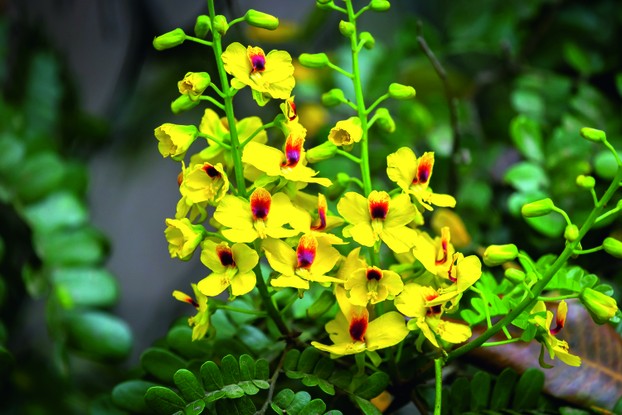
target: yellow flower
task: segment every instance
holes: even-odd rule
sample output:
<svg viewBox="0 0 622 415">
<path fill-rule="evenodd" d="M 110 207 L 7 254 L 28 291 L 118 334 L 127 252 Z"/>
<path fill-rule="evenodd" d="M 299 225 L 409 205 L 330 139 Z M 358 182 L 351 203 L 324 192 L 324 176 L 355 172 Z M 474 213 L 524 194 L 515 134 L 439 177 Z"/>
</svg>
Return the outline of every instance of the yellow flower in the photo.
<svg viewBox="0 0 622 415">
<path fill-rule="evenodd" d="M 242 44 L 235 42 L 230 44 L 222 55 L 222 59 L 226 71 L 234 77 L 231 83 L 233 87 L 240 89 L 245 85 L 249 86 L 254 90 L 268 95 L 273 98 L 282 99 L 288 99 L 296 83 L 293 75 L 294 69 L 291 57 L 288 52 L 276 50 L 270 51 L 266 56 L 262 48 L 249 46 L 245 48 Z"/>
<path fill-rule="evenodd" d="M 384 301 L 388 299 L 392 299 L 402 291 L 404 286 L 400 276 L 395 272 L 387 270 L 383 270 L 374 266 L 360 268 L 350 274 L 345 283 L 344 287 L 348 292 L 350 302 L 355 305 L 361 306 L 365 306 L 369 303 L 374 304 Z"/>
<path fill-rule="evenodd" d="M 387 174 L 390 180 L 394 182 L 405 192 L 413 195 L 422 206 L 429 210 L 433 210 L 431 205 L 442 207 L 454 207 L 456 203 L 455 199 L 449 195 L 433 193 L 429 187 L 429 181 L 431 177 L 434 163 L 434 153 L 428 151 L 418 158 L 410 148 L 402 147 L 395 152 L 387 156 Z"/>
<path fill-rule="evenodd" d="M 205 228 L 201 225 L 193 225 L 188 218 L 176 219 L 167 218 L 165 222 L 167 226 L 164 232 L 169 245 L 167 246 L 172 259 L 176 257 L 184 261 L 189 260 L 192 256 L 194 251 L 203 239 L 205 235 Z"/>
<path fill-rule="evenodd" d="M 210 325 L 210 317 L 207 297 L 199 291 L 196 284 L 191 284 L 193 290 L 195 295 L 196 301 L 186 294 L 180 291 L 176 290 L 172 293 L 173 297 L 180 301 L 187 303 L 195 307 L 197 311 L 196 315 L 192 317 L 189 317 L 188 322 L 189 326 L 193 328 L 192 335 L 192 339 L 193 341 L 202 339 L 206 335 Z"/>
<path fill-rule="evenodd" d="M 360 269 L 363 269 L 367 267 L 367 263 L 364 259 L 360 257 L 361 248 L 357 247 L 349 253 L 344 261 L 340 265 L 339 270 L 337 274 L 338 279 L 343 282 L 347 281 L 351 274 L 355 272 Z"/>
<path fill-rule="evenodd" d="M 214 165 L 204 161 L 204 163 L 196 164 L 186 169 L 184 164 L 183 169 L 182 181 L 180 185 L 180 191 L 190 204 L 198 204 L 203 202 L 207 202 L 211 205 L 216 205 L 225 195 L 229 188 L 229 181 L 221 163 Z"/>
<path fill-rule="evenodd" d="M 288 123 L 293 122 L 297 122 L 298 120 L 296 105 L 294 101 L 295 96 L 291 96 L 284 101 L 280 106 L 281 111 L 288 121 Z"/>
<path fill-rule="evenodd" d="M 338 203 L 337 208 L 342 217 L 351 224 L 344 228 L 343 233 L 345 237 L 351 237 L 360 244 L 369 247 L 373 246 L 378 240 L 382 240 L 391 250 L 397 253 L 406 252 L 414 246 L 418 238 L 416 231 L 406 226 L 416 217 L 417 211 L 406 195 L 402 194 L 391 200 L 387 192 L 372 191 L 367 199 L 355 192 L 347 192 Z"/>
<path fill-rule="evenodd" d="M 569 346 L 566 341 L 557 339 L 555 335 L 559 333 L 565 324 L 568 308 L 566 302 L 562 300 L 558 305 L 556 321 L 556 327 L 550 328 L 553 318 L 553 313 L 546 309 L 546 305 L 542 301 L 538 301 L 531 312 L 530 321 L 539 327 L 540 331 L 537 337 L 548 351 L 551 359 L 556 357 L 569 366 L 581 366 L 581 360 L 579 356 L 570 354 L 569 350 Z"/>
<path fill-rule="evenodd" d="M 434 302 L 440 295 L 434 288 L 413 283 L 405 284 L 402 293 L 397 296 L 394 301 L 395 307 L 403 314 L 413 319 L 408 322 L 408 328 L 412 330 L 420 330 L 424 337 L 430 341 L 436 347 L 440 347 L 437 336 L 446 342 L 454 344 L 463 342 L 469 339 L 473 335 L 469 326 L 440 319 L 443 312 L 443 306 Z"/>
<path fill-rule="evenodd" d="M 198 131 L 196 127 L 192 125 L 179 125 L 170 123 L 166 123 L 154 129 L 154 134 L 158 141 L 158 149 L 163 157 L 170 157 L 177 161 L 181 161 L 184 157 L 187 151 L 198 135 Z"/>
<path fill-rule="evenodd" d="M 221 118 L 213 109 L 206 109 L 199 125 L 199 131 L 209 137 L 213 137 L 225 143 L 230 143 L 230 130 L 226 116 Z M 231 152 L 219 144 L 208 138 L 207 141 L 209 146 L 191 157 L 191 164 L 198 164 L 204 162 L 208 162 L 214 166 L 218 163 L 222 163 L 225 169 L 230 170 L 234 165 Z M 238 135 L 239 142 L 244 142 L 263 125 L 262 120 L 256 116 L 248 117 L 236 122 L 236 128 Z M 262 130 L 253 137 L 252 142 L 267 143 L 267 134 L 265 130 Z"/>
<path fill-rule="evenodd" d="M 325 327 L 334 345 L 325 345 L 315 341 L 311 342 L 311 345 L 323 351 L 331 353 L 331 357 L 335 357 L 368 351 L 372 351 L 393 346 L 401 342 L 408 334 L 408 330 L 405 325 L 403 316 L 394 311 L 390 311 L 370 321 L 366 307 L 354 306 L 347 300 L 344 288 L 337 285 L 335 293 L 340 309 L 335 319 L 328 322 Z"/>
<path fill-rule="evenodd" d="M 243 152 L 242 161 L 269 176 L 281 176 L 292 182 L 315 183 L 325 186 L 331 186 L 331 181 L 326 178 L 316 178 L 317 172 L 306 166 L 305 152 L 303 147 L 305 140 L 306 129 L 300 127 L 292 130 L 285 143 L 283 153 L 275 148 L 260 143 L 250 142 L 246 145 Z"/>
<path fill-rule="evenodd" d="M 441 238 L 437 237 L 433 240 L 427 233 L 423 232 L 419 234 L 420 237 L 412 252 L 415 258 L 430 272 L 442 278 L 449 279 L 448 272 L 452 265 L 451 259 L 456 251 L 450 241 L 450 232 L 448 227 L 441 228 Z"/>
<path fill-rule="evenodd" d="M 300 239 L 296 250 L 292 249 L 286 242 L 276 239 L 267 239 L 262 243 L 262 247 L 265 251 L 270 266 L 281 275 L 271 281 L 271 285 L 277 287 L 289 287 L 301 289 L 309 289 L 309 280 L 321 283 L 340 282 L 337 278 L 326 276 L 333 268 L 340 258 L 339 252 L 327 243 L 319 241 L 312 235 L 303 235 Z"/>
<path fill-rule="evenodd" d="M 201 262 L 213 272 L 198 283 L 198 288 L 204 295 L 211 296 L 216 296 L 222 293 L 226 288 L 231 287 L 231 296 L 237 296 L 245 294 L 251 291 L 256 286 L 256 276 L 253 269 L 257 264 L 259 260 L 258 253 L 246 245 L 238 243 L 233 244 L 230 248 L 228 243 L 224 242 L 218 243 L 208 239 L 202 244 Z"/>
<path fill-rule="evenodd" d="M 227 228 L 222 230 L 223 236 L 233 242 L 249 243 L 259 238 L 264 239 L 268 237 L 277 238 L 284 238 L 294 236 L 302 232 L 298 222 L 305 219 L 300 217 L 301 210 L 294 208 L 286 194 L 278 193 L 273 196 L 263 188 L 257 188 L 251 195 L 249 201 L 227 194 L 218 205 L 214 214 L 214 219 Z M 288 229 L 283 226 L 289 223 L 296 225 L 293 229 Z"/>
<path fill-rule="evenodd" d="M 194 73 L 196 72 L 188 72 L 182 80 L 178 82 L 178 89 L 181 95 L 187 95 L 191 101 L 197 101 L 199 98 L 210 84 L 210 77 L 208 73 L 204 72 Z"/>
<path fill-rule="evenodd" d="M 348 146 L 358 142 L 362 139 L 363 131 L 360 125 L 360 120 L 356 117 L 352 117 L 346 120 L 338 121 L 335 126 L 331 130 L 327 139 L 338 146 Z"/>
</svg>

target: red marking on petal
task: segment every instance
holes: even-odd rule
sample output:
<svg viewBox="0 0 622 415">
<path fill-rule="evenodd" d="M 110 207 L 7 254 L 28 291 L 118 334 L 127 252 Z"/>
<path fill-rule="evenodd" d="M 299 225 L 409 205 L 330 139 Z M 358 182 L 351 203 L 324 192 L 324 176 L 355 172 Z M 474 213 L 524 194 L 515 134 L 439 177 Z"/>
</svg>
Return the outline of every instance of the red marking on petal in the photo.
<svg viewBox="0 0 622 415">
<path fill-rule="evenodd" d="M 287 101 L 288 109 L 288 118 L 290 121 L 294 120 L 297 116 L 297 112 L 296 105 L 293 100 L 291 101 Z"/>
<path fill-rule="evenodd" d="M 368 325 L 368 317 L 366 313 L 360 316 L 354 316 L 350 322 L 349 333 L 353 341 L 364 341 L 364 339 Z"/>
<path fill-rule="evenodd" d="M 382 270 L 374 266 L 373 267 L 369 267 L 367 268 L 366 277 L 368 281 L 374 280 L 379 281 L 382 279 L 383 275 Z"/>
<path fill-rule="evenodd" d="M 552 335 L 556 335 L 562 330 L 565 325 L 566 317 L 566 315 L 561 315 L 562 314 L 558 312 L 556 316 L 556 325 L 553 329 L 549 330 Z"/>
<path fill-rule="evenodd" d="M 434 162 L 434 158 L 433 153 L 426 152 L 419 158 L 418 163 L 416 175 L 413 179 L 412 184 L 427 184 L 431 175 Z"/>
<path fill-rule="evenodd" d="M 236 265 L 233 257 L 231 248 L 225 245 L 218 245 L 216 248 L 216 252 L 222 265 L 226 267 L 235 267 Z"/>
<path fill-rule="evenodd" d="M 220 172 L 213 166 L 208 163 L 205 163 L 202 169 L 209 177 L 213 179 L 221 176 Z"/>
<path fill-rule="evenodd" d="M 448 247 L 448 243 L 444 238 L 441 242 L 441 250 L 442 256 L 441 258 L 436 260 L 434 264 L 439 265 L 443 264 L 447 261 Z"/>
<path fill-rule="evenodd" d="M 265 71 L 266 60 L 264 51 L 258 47 L 251 47 L 249 46 L 247 50 L 247 55 L 251 64 L 252 69 L 251 74 Z"/>
<path fill-rule="evenodd" d="M 448 277 L 449 280 L 454 283 L 457 282 L 458 277 L 457 274 L 454 278 L 453 273 L 453 268 L 456 261 L 458 255 L 456 254 L 454 254 L 453 258 L 447 273 Z"/>
<path fill-rule="evenodd" d="M 252 215 L 255 220 L 265 220 L 268 216 L 271 204 L 271 196 L 269 192 L 263 188 L 258 188 L 250 195 L 250 203 Z"/>
<path fill-rule="evenodd" d="M 440 304 L 436 305 L 429 307 L 428 306 L 428 310 L 426 314 L 427 316 L 433 315 L 440 314 L 442 310 Z M 428 302 L 433 300 L 437 298 L 439 294 L 435 293 L 425 297 L 425 300 Z"/>
<path fill-rule="evenodd" d="M 177 177 L 177 180 L 178 186 L 181 186 L 183 181 L 183 172 L 180 172 Z"/>
<path fill-rule="evenodd" d="M 325 196 L 319 193 L 318 198 L 318 218 L 317 223 L 310 227 L 312 230 L 321 231 L 325 229 L 327 222 L 326 218 L 327 208 L 327 204 Z"/>
<path fill-rule="evenodd" d="M 377 192 L 375 191 L 370 194 L 368 198 L 370 215 L 372 219 L 380 219 L 384 220 L 389 210 L 389 203 L 390 199 L 389 195 L 385 192 Z"/>
<path fill-rule="evenodd" d="M 312 265 L 314 261 L 316 255 L 317 249 L 317 242 L 316 238 L 310 235 L 303 235 L 300 239 L 296 252 L 297 256 L 297 268 L 309 269 Z"/>
<path fill-rule="evenodd" d="M 188 296 L 188 297 L 183 299 L 183 301 L 195 307 L 195 308 L 199 308 L 199 305 L 195 300 Z"/>
<path fill-rule="evenodd" d="M 304 138 L 298 136 L 294 137 L 291 133 L 286 140 L 285 145 L 285 154 L 286 160 L 282 163 L 282 167 L 287 167 L 291 168 L 295 167 L 298 163 L 300 161 L 304 142 Z"/>
</svg>

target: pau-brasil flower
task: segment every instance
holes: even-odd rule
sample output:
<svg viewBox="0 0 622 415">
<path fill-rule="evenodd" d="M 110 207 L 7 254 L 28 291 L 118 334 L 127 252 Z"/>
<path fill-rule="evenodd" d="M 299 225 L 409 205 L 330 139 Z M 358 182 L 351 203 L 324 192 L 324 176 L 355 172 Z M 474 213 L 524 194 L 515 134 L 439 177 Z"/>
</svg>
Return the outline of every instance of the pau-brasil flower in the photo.
<svg viewBox="0 0 622 415">
<path fill-rule="evenodd" d="M 171 258 L 178 258 L 184 261 L 190 260 L 196 248 L 201 242 L 206 234 L 205 228 L 201 225 L 193 225 L 188 218 L 176 219 L 167 218 L 165 222 L 167 227 L 164 232 L 169 245 L 168 248 Z"/>
<path fill-rule="evenodd" d="M 180 125 L 169 123 L 165 123 L 154 130 L 155 137 L 158 141 L 158 149 L 163 157 L 170 157 L 177 161 L 181 161 L 184 157 L 191 144 L 195 141 L 198 135 L 198 129 L 193 125 Z"/>
<path fill-rule="evenodd" d="M 393 298 L 403 290 L 404 285 L 400 276 L 395 272 L 388 270 L 383 270 L 375 266 L 368 266 L 370 267 L 360 268 L 350 274 L 344 284 L 344 288 L 348 291 L 348 297 L 350 302 L 354 305 L 365 306 L 369 303 L 374 304 Z"/>
<path fill-rule="evenodd" d="M 387 192 L 373 190 L 367 198 L 355 192 L 347 192 L 338 203 L 337 208 L 342 217 L 351 224 L 344 228 L 343 233 L 345 237 L 351 237 L 361 245 L 371 247 L 381 239 L 390 249 L 396 253 L 406 252 L 414 246 L 417 239 L 417 232 L 407 226 L 417 215 L 416 209 L 410 201 L 409 197 L 403 194 L 391 199 Z"/>
<path fill-rule="evenodd" d="M 401 342 L 407 336 L 409 331 L 406 327 L 404 317 L 395 311 L 390 311 L 370 321 L 370 316 L 366 307 L 352 305 L 347 298 L 343 287 L 336 286 L 335 293 L 340 310 L 337 314 L 335 319 L 328 322 L 325 327 L 334 345 L 327 345 L 314 341 L 310 344 L 322 351 L 330 353 L 332 358 L 367 351 L 372 351 L 393 346 Z"/>
<path fill-rule="evenodd" d="M 253 269 L 257 264 L 259 260 L 257 252 L 244 244 L 236 243 L 231 246 L 226 242 L 219 243 L 208 239 L 202 244 L 201 262 L 213 272 L 198 283 L 198 288 L 204 295 L 211 296 L 216 296 L 220 294 L 229 287 L 231 287 L 231 293 L 234 297 L 248 293 L 256 286 L 256 276 Z"/>
<path fill-rule="evenodd" d="M 387 156 L 387 174 L 390 180 L 394 182 L 405 192 L 414 196 L 421 205 L 428 210 L 432 210 L 432 205 L 440 207 L 455 207 L 456 201 L 452 196 L 443 194 L 436 194 L 429 188 L 429 184 L 432 174 L 434 162 L 434 153 L 430 152 L 424 153 L 421 157 L 417 158 L 414 152 L 409 147 L 402 147 L 395 152 Z"/>
<path fill-rule="evenodd" d="M 295 80 L 293 75 L 294 69 L 291 57 L 287 51 L 272 50 L 266 55 L 261 48 L 249 46 L 245 47 L 236 41 L 228 46 L 221 56 L 226 72 L 233 76 L 232 86 L 240 90 L 244 86 L 249 86 L 254 90 L 268 95 L 273 98 L 280 99 L 288 99 L 295 84 Z"/>
<path fill-rule="evenodd" d="M 199 340 L 205 337 L 210 326 L 210 317 L 207 297 L 199 291 L 196 284 L 191 284 L 196 300 L 181 291 L 175 290 L 172 295 L 178 300 L 194 306 L 197 311 L 196 315 L 188 318 L 188 323 L 191 328 L 192 326 L 192 340 Z"/>
<path fill-rule="evenodd" d="M 183 167 L 182 177 L 180 187 L 180 192 L 186 199 L 189 204 L 198 204 L 204 202 L 215 205 L 224 197 L 229 189 L 229 181 L 221 163 L 215 165 L 206 162 L 197 164 L 187 168 Z"/>
<path fill-rule="evenodd" d="M 197 101 L 199 98 L 210 84 L 211 80 L 209 74 L 205 72 L 187 72 L 183 79 L 178 82 L 178 89 L 181 95 L 187 95 L 191 101 Z"/>
<path fill-rule="evenodd" d="M 559 304 L 557 310 L 556 325 L 553 329 L 551 326 L 553 319 L 553 313 L 546 309 L 546 305 L 542 301 L 538 301 L 532 310 L 530 320 L 533 323 L 539 328 L 539 332 L 536 337 L 548 351 L 551 359 L 557 357 L 563 362 L 570 366 L 581 366 L 581 361 L 580 357 L 573 355 L 569 352 L 569 346 L 566 341 L 557 339 L 555 335 L 559 333 L 564 326 L 568 310 L 567 303 L 562 300 Z"/>
<path fill-rule="evenodd" d="M 335 126 L 331 130 L 328 137 L 328 140 L 337 146 L 348 146 L 358 142 L 362 139 L 363 131 L 360 125 L 360 120 L 356 117 L 352 117 L 346 120 L 338 121 Z"/>
</svg>

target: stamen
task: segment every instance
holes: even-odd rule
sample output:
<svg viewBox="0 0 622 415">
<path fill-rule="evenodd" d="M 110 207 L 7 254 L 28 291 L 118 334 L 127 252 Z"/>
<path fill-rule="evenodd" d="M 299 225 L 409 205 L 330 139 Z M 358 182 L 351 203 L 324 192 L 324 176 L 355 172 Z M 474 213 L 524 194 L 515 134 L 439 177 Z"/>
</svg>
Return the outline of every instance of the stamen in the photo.
<svg viewBox="0 0 622 415">
<path fill-rule="evenodd" d="M 368 324 L 368 320 L 367 315 L 363 314 L 364 315 L 354 317 L 350 322 L 349 333 L 353 341 L 364 341 L 364 336 L 365 336 Z"/>
<path fill-rule="evenodd" d="M 235 267 L 236 265 L 233 257 L 231 248 L 223 244 L 216 246 L 216 252 L 219 258 L 222 265 L 226 267 Z"/>
<path fill-rule="evenodd" d="M 310 235 L 303 235 L 300 240 L 296 251 L 297 255 L 297 268 L 309 269 L 312 265 L 314 261 L 316 255 L 317 247 L 317 242 L 316 238 Z"/>
<path fill-rule="evenodd" d="M 368 281 L 374 280 L 379 281 L 382 279 L 383 275 L 382 270 L 374 266 L 368 268 L 366 273 L 366 277 Z"/>
<path fill-rule="evenodd" d="M 269 213 L 271 202 L 271 196 L 269 192 L 263 188 L 258 188 L 250 195 L 250 200 L 251 210 L 254 220 L 265 220 Z"/>
</svg>

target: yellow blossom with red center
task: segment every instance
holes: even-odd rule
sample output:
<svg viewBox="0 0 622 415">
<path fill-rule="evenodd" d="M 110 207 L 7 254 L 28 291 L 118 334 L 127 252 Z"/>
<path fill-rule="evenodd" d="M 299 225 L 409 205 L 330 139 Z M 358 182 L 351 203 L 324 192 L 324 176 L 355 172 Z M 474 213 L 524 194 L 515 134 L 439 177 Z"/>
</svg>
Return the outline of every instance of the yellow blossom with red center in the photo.
<svg viewBox="0 0 622 415">
<path fill-rule="evenodd" d="M 436 194 L 429 188 L 429 184 L 432 174 L 434 162 L 434 153 L 430 152 L 424 153 L 421 157 L 417 158 L 415 154 L 410 148 L 402 147 L 395 152 L 387 156 L 387 174 L 390 180 L 394 182 L 405 192 L 413 195 L 422 206 L 428 210 L 432 210 L 432 205 L 443 207 L 455 207 L 456 201 L 452 196 L 443 194 Z"/>
<path fill-rule="evenodd" d="M 422 335 L 427 339 L 436 347 L 440 347 L 437 336 L 444 341 L 453 344 L 464 342 L 470 338 L 472 334 L 470 327 L 466 325 L 440 319 L 443 312 L 443 304 L 439 304 L 436 300 L 440 296 L 439 292 L 432 287 L 424 286 L 414 283 L 405 284 L 403 291 L 395 298 L 394 303 L 395 307 L 403 314 L 412 318 L 408 323 L 409 330 L 420 330 Z"/>
<path fill-rule="evenodd" d="M 344 288 L 338 285 L 335 289 L 335 295 L 340 309 L 335 318 L 326 324 L 325 328 L 334 344 L 327 345 L 314 341 L 310 344 L 322 351 L 331 353 L 331 357 L 336 357 L 368 351 L 372 351 L 393 346 L 404 340 L 408 333 L 403 316 L 394 311 L 390 311 L 370 321 L 369 313 L 366 307 L 352 305 L 348 299 Z"/>
<path fill-rule="evenodd" d="M 301 210 L 294 207 L 288 197 L 283 192 L 272 195 L 264 188 L 257 188 L 250 196 L 250 201 L 231 195 L 226 195 L 218 205 L 214 214 L 214 219 L 226 228 L 221 231 L 223 236 L 232 242 L 249 243 L 259 238 L 264 239 L 268 237 L 277 238 L 285 238 L 297 235 L 302 231 L 301 225 L 305 220 L 301 215 Z M 285 228 L 286 224 L 292 225 L 295 229 Z"/>
<path fill-rule="evenodd" d="M 202 244 L 201 262 L 213 272 L 198 283 L 198 287 L 201 292 L 208 296 L 216 296 L 222 293 L 226 289 L 231 287 L 231 295 L 235 297 L 249 292 L 256 286 L 256 276 L 253 269 L 257 264 L 259 260 L 257 252 L 246 245 L 240 243 L 236 243 L 231 246 L 225 242 L 218 243 L 208 239 Z"/>
<path fill-rule="evenodd" d="M 273 98 L 280 99 L 286 99 L 291 96 L 291 92 L 295 85 L 294 70 L 291 57 L 287 51 L 273 50 L 266 55 L 260 47 L 244 46 L 237 41 L 228 46 L 221 56 L 226 72 L 233 76 L 231 84 L 234 88 L 240 89 L 248 85 L 255 91 L 266 94 Z"/>
<path fill-rule="evenodd" d="M 295 250 L 283 241 L 275 239 L 268 239 L 262 242 L 262 247 L 265 251 L 266 257 L 271 267 L 280 275 L 276 278 L 271 280 L 271 285 L 277 287 L 289 287 L 301 289 L 309 289 L 309 281 L 323 283 L 340 282 L 340 280 L 326 275 L 332 270 L 341 256 L 337 250 L 327 243 L 317 239 L 312 235 L 302 235 Z"/>
<path fill-rule="evenodd" d="M 250 142 L 245 146 L 242 157 L 243 162 L 264 173 L 268 176 L 280 176 L 292 182 L 307 183 L 315 183 L 325 186 L 331 186 L 331 181 L 326 178 L 319 178 L 315 177 L 318 173 L 312 169 L 306 166 L 304 146 L 306 131 L 303 127 L 296 123 L 291 126 L 298 125 L 299 127 L 292 128 L 284 144 L 284 151 L 262 144 L 254 142 Z M 257 177 L 247 177 L 250 179 L 257 179 Z"/>
<path fill-rule="evenodd" d="M 221 163 L 214 165 L 204 161 L 204 163 L 196 164 L 188 168 L 182 167 L 183 171 L 182 180 L 180 186 L 180 192 L 189 204 L 198 204 L 204 202 L 215 205 L 223 198 L 229 189 L 229 181 Z"/>
<path fill-rule="evenodd" d="M 167 226 L 164 232 L 168 244 L 168 248 L 171 258 L 178 258 L 184 261 L 190 260 L 196 248 L 202 241 L 206 233 L 205 228 L 201 225 L 193 225 L 188 218 L 176 219 L 167 218 L 165 222 Z"/>
<path fill-rule="evenodd" d="M 568 343 L 555 337 L 565 325 L 568 309 L 567 303 L 562 300 L 558 306 L 556 320 L 556 326 L 551 329 L 551 324 L 553 320 L 553 313 L 547 309 L 545 303 L 539 300 L 531 311 L 530 321 L 540 328 L 537 338 L 547 350 L 551 359 L 556 357 L 569 366 L 581 366 L 581 357 L 570 354 Z"/>
<path fill-rule="evenodd" d="M 418 238 L 417 232 L 407 226 L 417 215 L 417 210 L 411 202 L 409 197 L 403 194 L 391 199 L 387 192 L 373 190 L 367 199 L 356 192 L 347 192 L 338 203 L 337 208 L 342 217 L 351 224 L 344 228 L 343 233 L 345 237 L 351 237 L 361 245 L 371 247 L 381 239 L 391 250 L 397 253 L 406 252 L 414 246 Z"/>
<path fill-rule="evenodd" d="M 365 306 L 369 303 L 374 304 L 387 300 L 391 300 L 403 290 L 404 285 L 400 276 L 395 272 L 388 270 L 383 270 L 375 266 L 360 268 L 351 273 L 345 281 L 344 286 L 348 293 L 349 301 L 354 305 Z"/>
<path fill-rule="evenodd" d="M 173 297 L 182 302 L 192 305 L 197 311 L 196 315 L 192 317 L 189 317 L 188 322 L 189 326 L 192 327 L 192 340 L 200 340 L 206 335 L 210 325 L 210 317 L 207 297 L 199 291 L 196 284 L 191 284 L 193 291 L 195 295 L 196 301 L 188 295 L 180 291 L 176 290 L 172 293 Z"/>
</svg>

